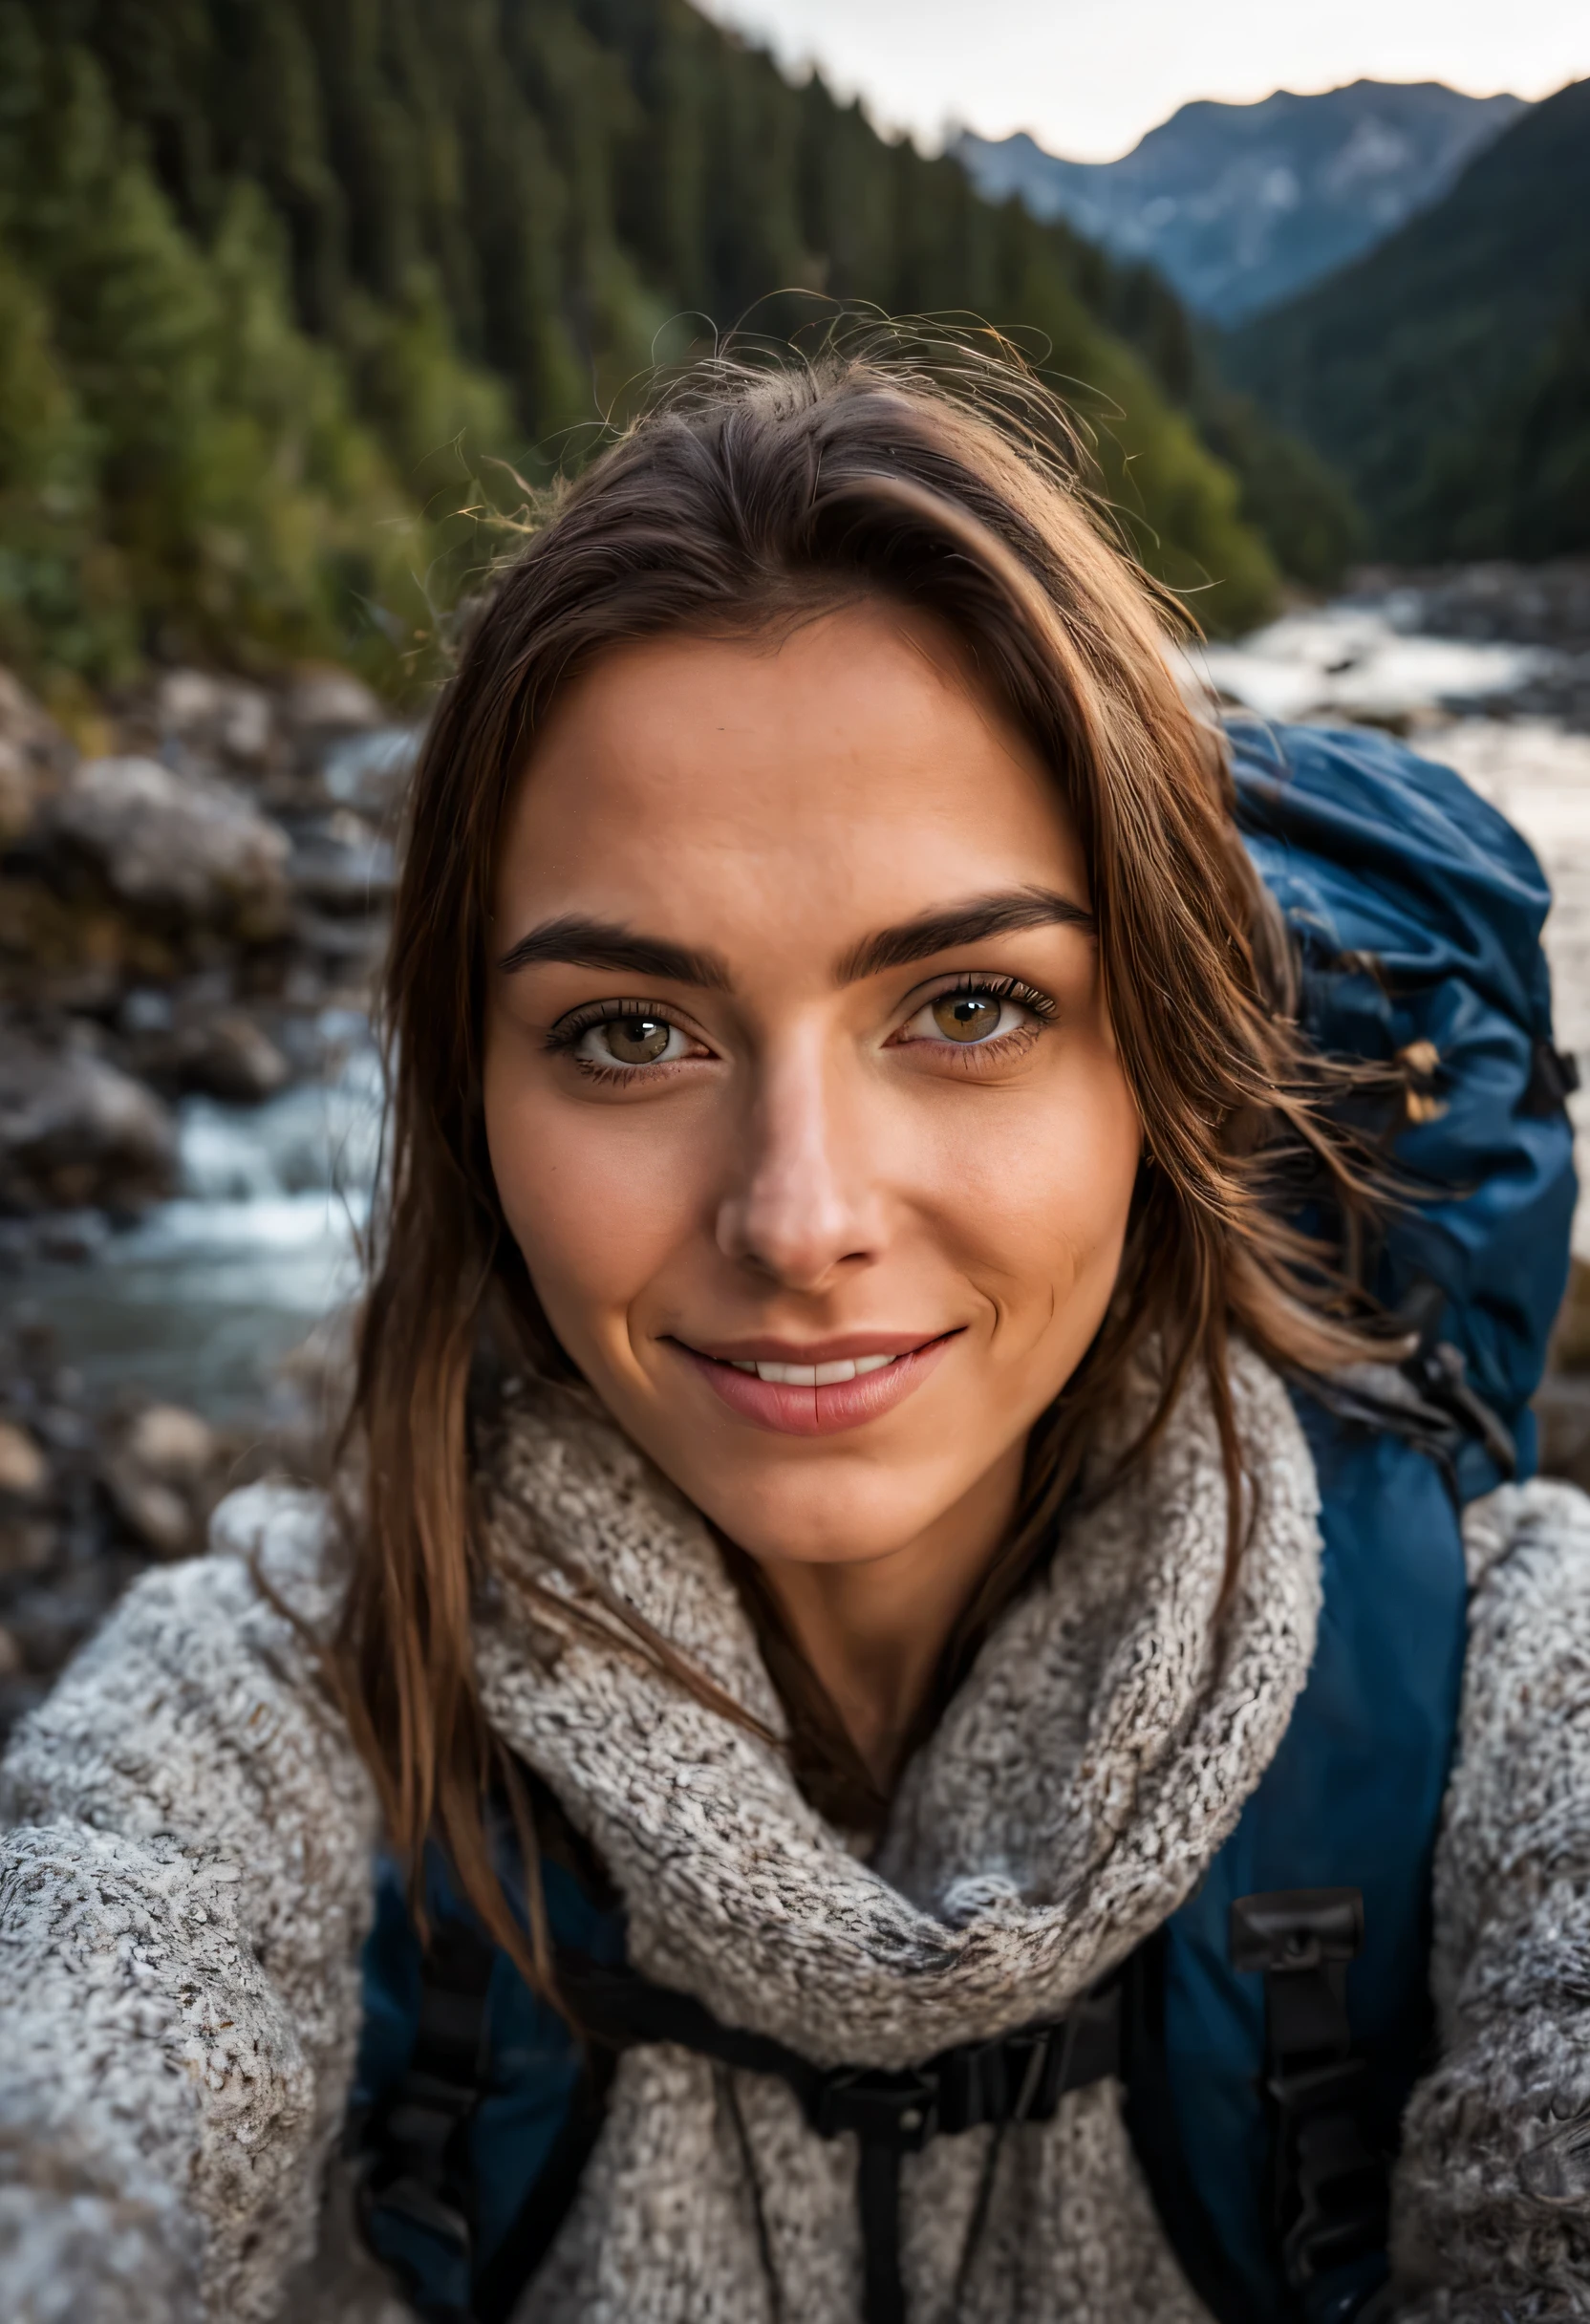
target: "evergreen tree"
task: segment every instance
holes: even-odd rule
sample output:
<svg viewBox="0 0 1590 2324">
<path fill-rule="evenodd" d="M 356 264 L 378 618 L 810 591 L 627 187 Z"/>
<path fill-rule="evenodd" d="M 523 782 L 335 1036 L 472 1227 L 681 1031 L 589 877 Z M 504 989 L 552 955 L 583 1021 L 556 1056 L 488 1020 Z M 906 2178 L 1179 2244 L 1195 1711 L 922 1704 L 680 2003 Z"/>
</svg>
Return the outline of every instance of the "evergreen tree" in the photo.
<svg viewBox="0 0 1590 2324">
<path fill-rule="evenodd" d="M 1263 536 L 1285 495 L 1287 452 L 1232 402 L 1214 412 L 1181 308 L 1150 272 L 1115 267 L 1066 228 L 979 198 L 959 165 L 883 137 L 817 77 L 792 88 L 768 57 L 676 0 L 0 0 L 0 308 L 17 318 L 0 360 L 0 620 L 44 654 L 100 670 L 145 652 L 408 654 L 422 644 L 439 557 L 457 579 L 482 551 L 470 508 L 582 459 L 656 357 L 741 325 L 775 341 L 811 323 L 822 300 L 906 314 L 953 314 L 1003 328 L 1068 387 L 1103 488 L 1138 550 L 1220 629 L 1241 626 L 1270 603 L 1277 569 Z"/>
</svg>

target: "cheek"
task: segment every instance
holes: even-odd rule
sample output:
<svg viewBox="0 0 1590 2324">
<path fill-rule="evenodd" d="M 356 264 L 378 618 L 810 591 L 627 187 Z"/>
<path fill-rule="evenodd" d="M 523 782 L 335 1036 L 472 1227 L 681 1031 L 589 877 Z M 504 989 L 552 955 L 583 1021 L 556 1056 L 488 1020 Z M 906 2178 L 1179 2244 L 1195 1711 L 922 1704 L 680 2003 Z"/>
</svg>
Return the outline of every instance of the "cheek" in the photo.
<svg viewBox="0 0 1590 2324">
<path fill-rule="evenodd" d="M 1115 1280 L 1139 1166 L 1142 1140 L 1139 1117 L 1117 1058 L 1107 1041 L 1070 1044 L 1054 1067 L 1025 1092 L 990 1091 L 984 1120 L 969 1124 L 941 1160 L 942 1216 L 958 1244 L 965 1270 L 981 1281 L 1010 1323 L 1024 1317 L 1034 1334 L 1056 1323 L 1067 1339 L 1091 1339 Z"/>
<path fill-rule="evenodd" d="M 697 1124 L 695 1136 L 672 1134 L 651 1107 L 627 1111 L 552 1093 L 493 1058 L 488 1046 L 483 1096 L 487 1147 L 505 1218 L 553 1328 L 575 1359 L 600 1342 L 623 1335 L 623 1315 L 692 1238 L 704 1204 L 698 1182 L 705 1125 Z"/>
</svg>

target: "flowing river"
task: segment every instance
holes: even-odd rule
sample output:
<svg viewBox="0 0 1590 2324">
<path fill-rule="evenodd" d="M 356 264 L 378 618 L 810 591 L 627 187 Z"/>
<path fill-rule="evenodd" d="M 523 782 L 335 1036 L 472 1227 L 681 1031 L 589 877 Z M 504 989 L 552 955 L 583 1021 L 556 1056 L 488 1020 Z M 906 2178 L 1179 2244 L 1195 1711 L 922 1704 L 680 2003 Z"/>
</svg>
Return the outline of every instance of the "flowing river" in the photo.
<svg viewBox="0 0 1590 2324">
<path fill-rule="evenodd" d="M 91 1403 L 130 1383 L 148 1394 L 233 1422 L 269 1409 L 280 1388 L 282 1363 L 324 1316 L 357 1286 L 359 1236 L 368 1218 L 379 1135 L 381 1076 L 361 1020 L 321 1028 L 348 1044 L 346 1061 L 333 1081 L 299 1086 L 254 1108 L 192 1098 L 181 1107 L 181 1184 L 177 1197 L 152 1210 L 135 1226 L 90 1242 L 86 1257 L 47 1259 L 30 1267 L 14 1287 L 13 1314 L 48 1321 L 63 1359 L 80 1373 Z"/>
</svg>

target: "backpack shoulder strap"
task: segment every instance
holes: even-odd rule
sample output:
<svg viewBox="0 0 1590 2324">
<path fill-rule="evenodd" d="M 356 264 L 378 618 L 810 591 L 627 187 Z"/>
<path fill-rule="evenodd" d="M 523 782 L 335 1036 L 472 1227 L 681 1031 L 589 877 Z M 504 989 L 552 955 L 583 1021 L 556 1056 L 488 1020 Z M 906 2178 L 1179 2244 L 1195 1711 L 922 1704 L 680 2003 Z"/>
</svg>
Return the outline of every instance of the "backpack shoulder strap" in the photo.
<svg viewBox="0 0 1590 2324">
<path fill-rule="evenodd" d="M 356 2167 L 360 2230 L 426 2324 L 505 2324 L 524 2283 L 540 2264 L 570 2204 L 603 2120 L 612 2063 L 611 2051 L 586 2043 L 531 1993 L 510 1961 L 483 1933 L 433 1856 L 426 1864 L 431 1944 L 421 1948 L 409 1911 L 406 1885 L 396 1863 L 383 1859 L 378 1874 L 376 1922 L 365 1950 L 365 2036 L 344 2143 Z M 549 1920 L 558 1952 L 576 1943 L 601 1959 L 622 1953 L 622 1922 L 596 1863 L 571 1860 L 558 1819 L 531 1785 Z M 510 1838 L 499 1832 L 509 1893 L 517 1892 L 517 1858 Z"/>
<path fill-rule="evenodd" d="M 540 2267 L 571 2206 L 604 2122 L 616 2055 L 609 2049 L 592 2045 L 587 2047 L 582 2074 L 556 2146 L 545 2168 L 530 2184 L 512 2222 L 474 2283 L 472 2313 L 475 2324 L 508 2324 L 525 2288 Z"/>
<path fill-rule="evenodd" d="M 373 2249 L 406 2279 L 414 2303 L 429 2324 L 466 2324 L 472 2313 L 471 2281 L 475 2210 L 468 2149 L 468 2132 L 489 2077 L 488 1995 L 497 1951 L 470 1922 L 452 1917 L 440 1920 L 421 1959 L 416 2034 L 408 2065 L 387 2091 L 350 2124 L 350 2140 L 359 2163 L 358 2206 L 361 2228 Z"/>
</svg>

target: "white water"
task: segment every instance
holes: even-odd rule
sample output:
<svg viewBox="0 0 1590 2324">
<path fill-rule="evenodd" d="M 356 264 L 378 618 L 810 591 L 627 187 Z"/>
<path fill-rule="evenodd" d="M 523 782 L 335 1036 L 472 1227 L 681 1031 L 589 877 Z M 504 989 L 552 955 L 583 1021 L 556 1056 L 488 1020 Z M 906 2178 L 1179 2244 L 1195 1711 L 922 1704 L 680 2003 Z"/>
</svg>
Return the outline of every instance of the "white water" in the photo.
<svg viewBox="0 0 1590 2324">
<path fill-rule="evenodd" d="M 1556 657 L 1542 649 L 1509 644 L 1482 643 L 1409 635 L 1399 625 L 1399 600 L 1394 596 L 1375 605 L 1344 603 L 1291 615 L 1235 644 L 1211 644 L 1198 649 L 1192 658 L 1218 691 L 1265 718 L 1280 721 L 1323 717 L 1382 721 L 1509 695 L 1547 669 Z"/>
<path fill-rule="evenodd" d="M 181 1111 L 182 1192 L 127 1231 L 111 1237 L 91 1264 L 53 1262 L 29 1270 L 15 1303 L 43 1313 L 55 1331 L 63 1356 L 98 1394 L 127 1384 L 223 1418 L 252 1412 L 272 1402 L 281 1363 L 328 1311 L 354 1294 L 358 1279 L 357 1237 L 368 1217 L 379 1131 L 379 1073 L 372 1048 L 360 1039 L 334 1082 L 301 1086 L 254 1109 L 192 1099 Z M 357 1025 L 344 1021 L 325 1030 L 345 1041 Z"/>
</svg>

